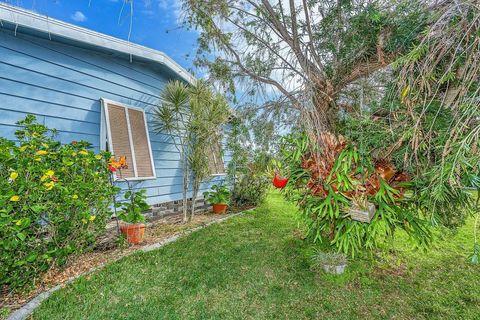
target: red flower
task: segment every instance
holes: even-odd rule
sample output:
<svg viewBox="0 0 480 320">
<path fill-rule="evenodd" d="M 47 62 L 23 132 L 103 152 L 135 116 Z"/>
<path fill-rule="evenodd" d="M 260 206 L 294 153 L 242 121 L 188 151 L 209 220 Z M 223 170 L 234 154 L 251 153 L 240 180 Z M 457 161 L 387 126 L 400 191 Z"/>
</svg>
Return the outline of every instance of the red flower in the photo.
<svg viewBox="0 0 480 320">
<path fill-rule="evenodd" d="M 58 178 L 54 176 L 52 176 L 51 179 L 52 181 L 57 182 L 58 182 Z"/>
<path fill-rule="evenodd" d="M 111 172 L 116 172 L 117 170 L 115 167 L 110 164 L 108 166 L 108 170 Z"/>
</svg>

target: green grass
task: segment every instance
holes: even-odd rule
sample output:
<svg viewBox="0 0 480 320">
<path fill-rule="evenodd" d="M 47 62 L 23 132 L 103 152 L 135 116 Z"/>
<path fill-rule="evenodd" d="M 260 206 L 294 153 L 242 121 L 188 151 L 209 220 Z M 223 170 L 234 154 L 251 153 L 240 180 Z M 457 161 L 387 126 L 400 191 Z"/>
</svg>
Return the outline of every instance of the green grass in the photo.
<svg viewBox="0 0 480 320">
<path fill-rule="evenodd" d="M 283 201 L 280 195 L 272 194 L 265 205 L 250 213 L 232 219 L 220 225 L 213 225 L 156 251 L 138 254 L 125 258 L 86 278 L 81 278 L 52 296 L 33 314 L 35 319 L 305 319 L 480 319 L 480 268 L 469 264 L 466 258 L 472 247 L 472 222 L 455 234 L 444 234 L 433 249 L 427 253 L 413 251 L 402 236 L 395 241 L 397 253 L 375 261 L 368 259 L 357 259 L 351 262 L 345 274 L 340 276 L 329 275 L 311 270 L 308 257 L 309 246 L 299 235 L 295 218 L 295 208 Z"/>
</svg>

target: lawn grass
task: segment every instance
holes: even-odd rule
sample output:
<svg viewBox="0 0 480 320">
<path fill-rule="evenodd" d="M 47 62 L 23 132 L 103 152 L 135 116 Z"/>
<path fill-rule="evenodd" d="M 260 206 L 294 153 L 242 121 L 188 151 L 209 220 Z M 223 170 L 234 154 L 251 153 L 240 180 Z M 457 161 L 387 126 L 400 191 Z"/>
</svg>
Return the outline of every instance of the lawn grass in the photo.
<svg viewBox="0 0 480 320">
<path fill-rule="evenodd" d="M 472 247 L 472 222 L 454 234 L 443 234 L 443 239 L 436 242 L 436 247 L 427 253 L 413 251 L 404 237 L 400 236 L 395 240 L 396 254 L 376 261 L 365 258 L 352 261 L 344 275 L 334 276 L 311 270 L 308 257 L 309 245 L 301 238 L 295 218 L 295 208 L 283 200 L 278 193 L 270 195 L 265 205 L 250 213 L 204 229 L 163 248 L 149 253 L 139 253 L 121 260 L 88 277 L 81 278 L 65 288 L 54 293 L 34 314 L 33 319 L 336 319 L 480 319 L 480 267 L 469 264 L 466 258 Z"/>
</svg>

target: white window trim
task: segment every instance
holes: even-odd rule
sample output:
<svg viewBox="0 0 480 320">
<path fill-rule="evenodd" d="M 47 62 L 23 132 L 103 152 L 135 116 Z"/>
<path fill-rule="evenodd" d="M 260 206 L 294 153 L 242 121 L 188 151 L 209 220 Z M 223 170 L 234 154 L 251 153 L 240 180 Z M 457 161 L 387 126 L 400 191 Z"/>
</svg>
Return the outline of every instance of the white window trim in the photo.
<svg viewBox="0 0 480 320">
<path fill-rule="evenodd" d="M 209 176 L 214 177 L 218 177 L 225 176 L 228 174 L 224 173 L 215 173 L 217 174 L 212 174 Z"/>
<path fill-rule="evenodd" d="M 144 109 L 137 107 L 135 107 L 104 98 L 101 98 L 101 108 L 100 145 L 101 150 L 106 151 L 106 142 L 108 139 L 108 144 L 113 148 L 112 137 L 109 119 L 109 114 L 107 106 L 110 104 L 128 109 L 136 110 L 142 112 L 145 125 L 146 134 L 148 146 L 150 153 L 150 159 L 152 168 L 153 176 L 147 177 L 138 177 L 137 167 L 135 155 L 135 147 L 133 142 L 130 124 L 128 112 L 125 111 L 128 130 L 129 141 L 130 143 L 133 161 L 132 161 L 135 177 L 125 178 L 123 179 L 130 181 L 135 181 L 152 180 L 157 178 L 155 168 L 148 127 L 146 115 Z M 117 175 L 113 172 L 114 180 L 117 180 Z"/>
<path fill-rule="evenodd" d="M 219 143 L 220 153 L 220 159 L 223 165 L 224 171 L 223 173 L 212 173 L 211 172 L 210 177 L 217 177 L 226 176 L 227 174 L 227 166 L 226 166 L 224 157 L 221 152 L 222 147 L 222 143 Z M 212 155 L 214 158 L 214 162 L 217 162 L 215 154 L 212 154 Z M 215 167 L 217 167 L 216 164 Z"/>
</svg>

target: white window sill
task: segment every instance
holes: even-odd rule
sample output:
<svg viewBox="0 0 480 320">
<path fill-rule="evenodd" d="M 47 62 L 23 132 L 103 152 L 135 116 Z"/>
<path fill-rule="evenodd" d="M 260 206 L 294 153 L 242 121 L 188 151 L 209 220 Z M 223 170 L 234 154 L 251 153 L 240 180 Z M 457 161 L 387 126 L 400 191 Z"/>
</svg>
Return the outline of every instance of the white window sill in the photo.
<svg viewBox="0 0 480 320">
<path fill-rule="evenodd" d="M 212 174 L 209 176 L 213 177 L 217 177 L 226 176 L 226 173 L 220 173 L 218 174 Z"/>
<path fill-rule="evenodd" d="M 125 180 L 130 181 L 139 181 L 150 180 L 154 180 L 157 178 L 155 177 L 135 177 L 131 178 L 119 178 L 121 179 L 115 178 L 115 181 L 119 181 L 120 182 Z"/>
</svg>

